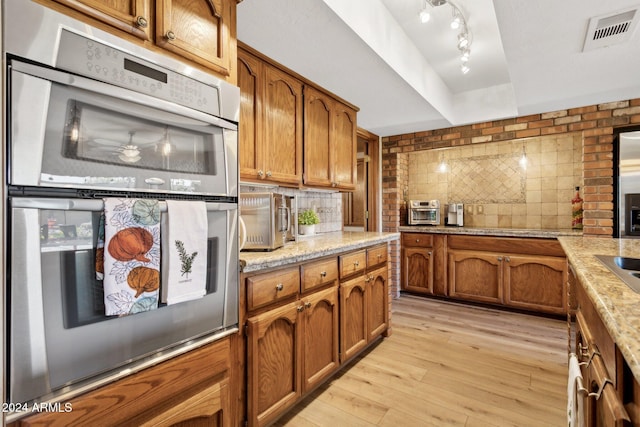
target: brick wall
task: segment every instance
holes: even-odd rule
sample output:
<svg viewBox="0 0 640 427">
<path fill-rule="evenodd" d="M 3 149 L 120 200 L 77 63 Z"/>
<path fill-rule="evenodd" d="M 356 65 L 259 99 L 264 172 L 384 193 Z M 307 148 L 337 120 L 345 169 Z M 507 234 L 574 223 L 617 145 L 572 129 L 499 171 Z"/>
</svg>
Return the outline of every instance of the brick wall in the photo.
<svg viewBox="0 0 640 427">
<path fill-rule="evenodd" d="M 613 141 L 614 129 L 640 125 L 640 98 L 526 116 L 462 126 L 390 136 L 382 138 L 383 222 L 383 231 L 397 231 L 406 216 L 405 206 L 403 198 L 407 180 L 407 155 L 416 151 L 527 138 L 548 135 L 582 132 L 583 164 L 584 234 L 595 236 L 613 236 Z M 400 275 L 400 253 L 391 255 L 394 273 Z M 399 276 L 391 281 L 398 293 Z"/>
</svg>

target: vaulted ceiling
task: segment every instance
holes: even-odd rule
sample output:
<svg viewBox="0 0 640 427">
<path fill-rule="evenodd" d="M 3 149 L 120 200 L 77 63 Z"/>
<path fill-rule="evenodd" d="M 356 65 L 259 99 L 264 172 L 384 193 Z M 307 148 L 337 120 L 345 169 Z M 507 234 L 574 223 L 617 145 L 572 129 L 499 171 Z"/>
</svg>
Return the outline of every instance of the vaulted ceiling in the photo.
<svg viewBox="0 0 640 427">
<path fill-rule="evenodd" d="M 635 23 L 640 17 L 640 0 L 492 0 L 451 0 L 465 16 L 472 39 L 469 73 L 461 74 L 457 37 L 459 32 L 449 28 L 453 10 L 449 4 L 428 8 L 433 15 L 429 22 L 422 24 L 418 16 L 426 0 L 244 0 L 238 6 L 238 39 L 359 107 L 358 122 L 360 127 L 382 136 L 468 124 L 640 97 L 640 38 Z M 599 46 L 584 45 L 591 25 L 607 26 L 619 18 L 608 18 L 623 12 L 630 21 L 626 31 L 616 36 L 602 39 Z"/>
</svg>

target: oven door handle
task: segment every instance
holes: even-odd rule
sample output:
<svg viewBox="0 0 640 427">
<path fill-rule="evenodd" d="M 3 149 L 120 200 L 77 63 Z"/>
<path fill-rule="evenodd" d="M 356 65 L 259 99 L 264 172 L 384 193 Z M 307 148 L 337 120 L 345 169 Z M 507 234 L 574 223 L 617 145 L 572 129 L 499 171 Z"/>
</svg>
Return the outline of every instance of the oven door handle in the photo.
<svg viewBox="0 0 640 427">
<path fill-rule="evenodd" d="M 16 208 L 42 209 L 53 210 L 86 211 L 99 211 L 103 210 L 104 206 L 103 200 L 99 199 L 68 199 L 46 198 L 30 198 L 14 197 L 10 199 L 11 207 Z M 225 211 L 236 210 L 239 206 L 235 203 L 213 202 L 206 202 L 207 211 Z M 159 202 L 160 212 L 167 212 L 167 204 L 163 201 Z"/>
<path fill-rule="evenodd" d="M 79 76 L 53 69 L 14 60 L 10 66 L 11 70 L 56 83 L 92 92 L 133 103 L 139 104 L 171 113 L 197 120 L 223 128 L 233 130 L 237 130 L 237 124 L 212 115 L 201 112 L 178 104 L 113 85 L 103 83 Z"/>
</svg>

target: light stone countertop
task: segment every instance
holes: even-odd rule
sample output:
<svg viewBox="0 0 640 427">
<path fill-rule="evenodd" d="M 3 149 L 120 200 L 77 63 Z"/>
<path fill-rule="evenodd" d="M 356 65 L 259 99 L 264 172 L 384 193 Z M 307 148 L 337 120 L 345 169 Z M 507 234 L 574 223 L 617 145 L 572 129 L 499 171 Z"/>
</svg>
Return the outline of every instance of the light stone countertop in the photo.
<svg viewBox="0 0 640 427">
<path fill-rule="evenodd" d="M 297 242 L 288 242 L 282 247 L 269 252 L 240 251 L 240 257 L 241 271 L 246 273 L 285 265 L 341 253 L 399 239 L 401 233 L 375 232 L 345 232 L 321 233 L 313 237 L 301 239 Z"/>
<path fill-rule="evenodd" d="M 559 236 L 558 240 L 566 253 L 577 277 L 582 284 L 609 332 L 629 366 L 636 380 L 640 383 L 640 294 L 633 291 L 593 255 L 604 255 L 640 258 L 640 239 L 620 239 L 589 237 L 575 237 Z"/>
<path fill-rule="evenodd" d="M 440 226 L 420 226 L 409 225 L 399 227 L 399 232 L 410 232 L 440 234 L 460 234 L 486 236 L 509 237 L 553 238 L 560 236 L 582 236 L 582 230 L 564 229 L 528 229 L 506 228 L 463 227 L 438 225 Z"/>
</svg>

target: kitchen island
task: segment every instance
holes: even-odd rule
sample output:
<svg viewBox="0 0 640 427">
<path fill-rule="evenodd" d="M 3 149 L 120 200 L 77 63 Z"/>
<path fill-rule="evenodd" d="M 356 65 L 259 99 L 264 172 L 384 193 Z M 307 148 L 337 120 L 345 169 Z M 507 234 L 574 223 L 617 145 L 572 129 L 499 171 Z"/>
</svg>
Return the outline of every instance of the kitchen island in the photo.
<svg viewBox="0 0 640 427">
<path fill-rule="evenodd" d="M 579 282 L 589 298 L 617 348 L 618 348 L 636 381 L 640 383 L 640 294 L 633 291 L 601 262 L 594 255 L 604 255 L 640 258 L 640 239 L 621 239 L 561 236 L 558 239 L 563 248 Z"/>
</svg>

